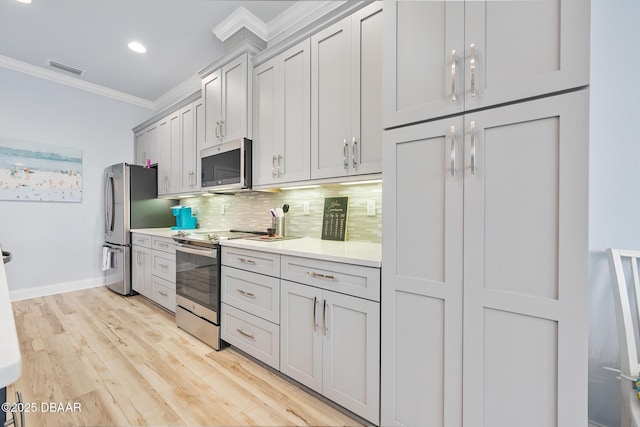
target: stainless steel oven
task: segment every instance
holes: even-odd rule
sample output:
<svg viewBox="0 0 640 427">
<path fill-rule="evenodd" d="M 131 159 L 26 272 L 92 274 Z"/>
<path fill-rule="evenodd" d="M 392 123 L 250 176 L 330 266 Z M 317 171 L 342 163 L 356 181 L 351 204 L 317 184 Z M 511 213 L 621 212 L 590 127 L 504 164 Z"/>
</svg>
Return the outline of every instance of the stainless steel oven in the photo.
<svg viewBox="0 0 640 427">
<path fill-rule="evenodd" d="M 213 244 L 208 247 L 186 243 L 176 245 L 176 325 L 193 335 L 217 350 L 221 348 L 219 319 L 220 293 L 220 248 L 218 244 Z"/>
</svg>

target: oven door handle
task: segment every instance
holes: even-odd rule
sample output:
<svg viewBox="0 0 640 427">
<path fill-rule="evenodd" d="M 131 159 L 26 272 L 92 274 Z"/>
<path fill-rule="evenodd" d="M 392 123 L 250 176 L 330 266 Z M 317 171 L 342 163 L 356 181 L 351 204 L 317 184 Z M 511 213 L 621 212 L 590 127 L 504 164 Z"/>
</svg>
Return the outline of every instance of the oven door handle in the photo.
<svg viewBox="0 0 640 427">
<path fill-rule="evenodd" d="M 208 257 L 211 258 L 217 258 L 217 252 L 214 248 L 208 249 L 197 249 L 192 246 L 189 246 L 184 244 L 180 244 L 176 246 L 176 250 L 179 251 L 195 255 Z"/>
</svg>

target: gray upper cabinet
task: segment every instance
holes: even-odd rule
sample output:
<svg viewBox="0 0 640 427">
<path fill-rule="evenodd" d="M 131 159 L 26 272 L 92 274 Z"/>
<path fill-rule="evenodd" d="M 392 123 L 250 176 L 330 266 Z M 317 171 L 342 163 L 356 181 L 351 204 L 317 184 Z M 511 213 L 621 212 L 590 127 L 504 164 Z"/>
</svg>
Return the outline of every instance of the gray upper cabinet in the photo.
<svg viewBox="0 0 640 427">
<path fill-rule="evenodd" d="M 382 84 L 382 8 L 380 4 L 374 3 L 321 31 L 311 37 L 311 178 L 327 178 L 358 174 L 381 173 L 382 107 L 382 97 L 380 89 Z"/>
<path fill-rule="evenodd" d="M 138 132 L 134 135 L 135 151 L 135 164 L 143 166 L 146 166 L 148 159 L 150 164 L 158 164 L 158 123 L 153 123 Z"/>
<path fill-rule="evenodd" d="M 588 56 L 589 20 L 589 5 L 579 0 L 558 0 L 515 2 L 477 1 L 432 1 L 426 2 L 385 0 L 385 29 L 389 29 L 385 42 L 385 76 L 391 83 L 385 88 L 384 127 L 388 128 L 551 93 L 587 85 L 589 80 Z"/>
<path fill-rule="evenodd" d="M 307 39 L 257 67 L 253 71 L 253 162 L 254 168 L 253 185 L 261 185 L 306 180 L 310 177 L 310 41 Z"/>
<path fill-rule="evenodd" d="M 158 195 L 166 195 L 178 192 L 178 182 L 179 178 L 178 171 L 179 165 L 180 123 L 180 116 L 179 111 L 175 111 L 159 121 L 158 129 L 158 144 L 159 148 L 158 171 Z"/>
<path fill-rule="evenodd" d="M 220 68 L 205 77 L 202 82 L 203 94 L 205 101 L 205 148 L 211 146 L 248 136 L 248 55 L 244 54 Z"/>
</svg>

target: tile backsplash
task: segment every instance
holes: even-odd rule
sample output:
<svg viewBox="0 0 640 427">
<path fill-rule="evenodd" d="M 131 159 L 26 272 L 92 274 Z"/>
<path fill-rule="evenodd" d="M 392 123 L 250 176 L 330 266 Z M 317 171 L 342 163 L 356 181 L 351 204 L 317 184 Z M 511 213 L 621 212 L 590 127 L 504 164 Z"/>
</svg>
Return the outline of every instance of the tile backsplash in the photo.
<svg viewBox="0 0 640 427">
<path fill-rule="evenodd" d="M 347 229 L 347 239 L 351 241 L 364 241 L 380 243 L 382 234 L 382 185 L 379 183 L 354 185 L 330 185 L 309 189 L 285 190 L 278 192 L 268 192 L 256 191 L 240 192 L 233 195 L 222 195 L 204 196 L 182 199 L 180 203 L 192 207 L 201 229 L 218 230 L 228 229 L 265 230 L 271 226 L 270 208 L 281 207 L 286 203 L 291 207 L 286 215 L 286 235 L 321 238 L 324 197 L 349 197 L 349 215 Z M 375 204 L 375 216 L 367 216 L 367 200 L 372 200 Z M 305 201 L 309 203 L 309 215 L 304 214 Z"/>
</svg>

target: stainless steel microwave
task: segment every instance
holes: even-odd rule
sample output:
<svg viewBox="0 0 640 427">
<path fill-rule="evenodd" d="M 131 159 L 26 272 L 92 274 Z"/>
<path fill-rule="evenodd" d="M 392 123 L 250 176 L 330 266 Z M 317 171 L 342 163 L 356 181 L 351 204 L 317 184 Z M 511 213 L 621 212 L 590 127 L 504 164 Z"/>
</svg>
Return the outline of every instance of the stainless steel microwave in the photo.
<svg viewBox="0 0 640 427">
<path fill-rule="evenodd" d="M 252 187 L 252 141 L 245 138 L 236 140 L 201 150 L 200 156 L 201 162 L 201 188 L 205 190 L 218 191 L 248 189 Z"/>
</svg>

